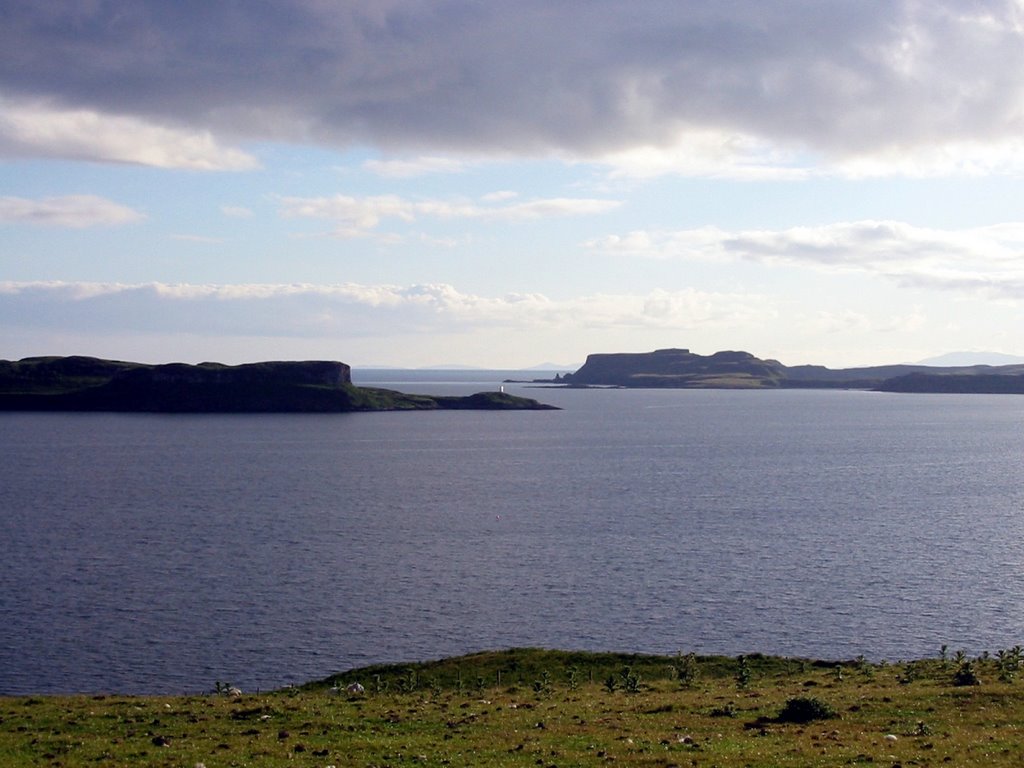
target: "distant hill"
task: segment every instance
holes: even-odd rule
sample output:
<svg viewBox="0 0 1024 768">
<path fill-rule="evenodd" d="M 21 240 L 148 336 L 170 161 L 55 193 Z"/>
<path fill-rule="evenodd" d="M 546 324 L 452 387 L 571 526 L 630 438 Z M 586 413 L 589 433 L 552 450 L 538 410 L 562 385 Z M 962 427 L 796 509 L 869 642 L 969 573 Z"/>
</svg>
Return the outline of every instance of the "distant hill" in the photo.
<svg viewBox="0 0 1024 768">
<path fill-rule="evenodd" d="M 752 388 L 778 385 L 784 374 L 784 367 L 776 361 L 761 360 L 746 352 L 722 351 L 706 357 L 692 353 L 687 349 L 672 348 L 646 353 L 623 353 L 591 354 L 579 371 L 561 377 L 561 381 L 567 384 L 655 388 Z"/>
<path fill-rule="evenodd" d="M 912 373 L 882 382 L 877 388 L 879 391 L 914 393 L 985 394 L 1024 394 L 1024 374 L 999 374 L 995 373 L 961 374 L 942 374 Z"/>
<path fill-rule="evenodd" d="M 671 348 L 644 353 L 602 353 L 589 355 L 584 365 L 576 372 L 559 377 L 556 381 L 569 386 L 612 386 L 638 388 L 828 388 L 885 389 L 887 383 L 913 375 L 925 376 L 890 387 L 890 391 L 905 391 L 899 387 L 911 387 L 915 391 L 983 391 L 1016 391 L 1013 377 L 1024 374 L 1024 364 L 998 366 L 982 365 L 958 366 L 892 365 L 843 369 L 834 369 L 814 365 L 786 366 L 775 360 L 758 358 L 748 352 L 722 351 L 706 356 L 693 353 L 686 349 Z M 983 385 L 981 377 L 996 377 Z"/>
<path fill-rule="evenodd" d="M 456 364 L 443 364 L 419 367 L 415 369 L 403 369 L 406 370 L 433 371 L 476 371 L 481 372 L 497 370 L 534 371 L 570 371 L 580 367 L 579 364 L 563 365 L 551 363 L 543 363 L 523 368 L 493 368 Z M 381 369 L 394 368 L 394 366 L 359 366 L 368 369 L 377 368 Z"/>
<path fill-rule="evenodd" d="M 454 371 L 461 371 L 463 370 L 472 371 L 487 370 L 476 366 L 472 366 L 460 364 L 439 364 L 424 366 L 413 370 L 431 370 Z"/>
<path fill-rule="evenodd" d="M 968 366 L 985 365 L 996 366 L 1024 364 L 1024 357 L 996 352 L 980 352 L 960 351 L 953 352 L 919 361 L 919 365 L 934 366 Z"/>
</svg>

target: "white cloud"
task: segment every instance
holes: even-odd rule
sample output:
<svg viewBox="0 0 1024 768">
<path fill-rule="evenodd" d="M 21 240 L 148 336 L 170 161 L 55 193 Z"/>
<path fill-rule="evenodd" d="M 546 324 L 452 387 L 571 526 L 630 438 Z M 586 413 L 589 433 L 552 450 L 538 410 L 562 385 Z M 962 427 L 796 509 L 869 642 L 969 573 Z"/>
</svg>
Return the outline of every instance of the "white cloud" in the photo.
<svg viewBox="0 0 1024 768">
<path fill-rule="evenodd" d="M 482 207 L 473 213 L 475 217 L 505 220 L 519 220 L 584 215 L 595 215 L 609 212 L 620 206 L 621 202 L 616 200 L 575 198 L 551 198 L 532 200 L 500 207 Z"/>
<path fill-rule="evenodd" d="M 615 329 L 630 328 L 672 330 L 735 326 L 761 319 L 773 312 L 766 298 L 752 294 L 657 290 L 648 294 L 599 294 L 556 300 L 538 293 L 483 296 L 464 293 L 447 284 L 383 285 L 240 284 L 236 285 L 27 282 L 0 282 L 0 320 L 12 327 L 70 328 L 102 332 L 127 327 L 154 333 L 188 333 L 211 336 L 362 337 L 396 333 L 464 333 L 491 327 L 533 333 L 542 328 L 547 333 L 575 329 Z"/>
<path fill-rule="evenodd" d="M 502 202 L 508 200 L 514 199 L 518 197 L 520 193 L 510 190 L 500 190 L 483 195 L 481 199 L 485 202 L 490 203 Z"/>
<path fill-rule="evenodd" d="M 224 242 L 224 238 L 189 234 L 174 234 L 170 237 L 175 240 L 186 242 L 191 242 L 201 244 L 219 244 Z"/>
<path fill-rule="evenodd" d="M 596 239 L 583 244 L 592 250 L 632 257 L 695 260 L 740 260 L 792 266 L 806 266 L 829 271 L 869 273 L 887 278 L 909 287 L 934 288 L 1019 300 L 1024 298 L 1024 223 L 1008 223 L 994 226 L 957 230 L 929 229 L 891 221 L 860 221 L 813 227 L 800 227 L 782 230 L 752 230 L 731 232 L 712 227 L 678 231 L 639 231 Z"/>
<path fill-rule="evenodd" d="M 388 178 L 409 178 L 423 175 L 461 173 L 467 165 L 462 161 L 449 157 L 433 156 L 410 159 L 370 160 L 363 163 L 363 168 L 375 174 Z"/>
<path fill-rule="evenodd" d="M 914 178 L 965 176 L 973 177 L 995 175 L 1024 176 L 1024 142 L 1014 137 L 991 142 L 973 141 L 959 141 L 939 142 L 906 147 L 898 146 L 867 153 L 842 157 L 824 168 L 821 172 L 854 179 L 899 176 Z"/>
<path fill-rule="evenodd" d="M 30 199 L 18 197 L 0 197 L 0 222 L 55 227 L 80 228 L 96 226 L 114 226 L 134 222 L 145 218 L 143 214 L 131 208 L 95 195 L 71 195 L 38 199 Z"/>
<path fill-rule="evenodd" d="M 251 218 L 254 214 L 252 210 L 246 207 L 230 205 L 225 205 L 220 208 L 223 215 L 232 218 Z"/>
<path fill-rule="evenodd" d="M 819 311 L 810 316 L 802 318 L 802 324 L 805 328 L 828 335 L 875 334 L 912 333 L 922 329 L 926 324 L 927 318 L 920 310 L 914 309 L 906 313 L 889 315 L 878 317 L 851 309 L 842 309 L 829 311 Z"/>
<path fill-rule="evenodd" d="M 918 178 L 1004 176 L 1024 176 L 1024 142 L 1013 137 L 990 142 L 976 141 L 939 141 L 871 148 L 867 150 L 847 153 L 811 153 L 748 136 L 716 131 L 687 131 L 670 146 L 638 146 L 596 158 L 599 163 L 608 167 L 612 178 L 630 178 L 645 179 L 671 175 L 751 181 L 796 181 L 813 178 L 835 178 L 858 179 L 893 177 Z"/>
<path fill-rule="evenodd" d="M 801 157 L 793 150 L 783 149 L 755 136 L 715 129 L 697 129 L 681 131 L 670 145 L 638 145 L 604 155 L 598 160 L 611 168 L 613 177 L 647 178 L 669 175 L 750 180 L 799 180 L 814 175 L 813 164 L 809 158 Z"/>
<path fill-rule="evenodd" d="M 385 220 L 395 220 L 407 224 L 422 218 L 451 219 L 478 219 L 511 221 L 601 214 L 620 206 L 620 200 L 581 198 L 549 198 L 510 203 L 505 203 L 506 197 L 492 198 L 483 204 L 467 200 L 413 200 L 394 195 L 359 197 L 336 195 L 332 197 L 317 197 L 313 198 L 287 197 L 281 198 L 281 214 L 287 218 L 306 218 L 325 219 L 337 222 L 336 235 L 348 237 L 364 236 L 375 229 Z"/>
<path fill-rule="evenodd" d="M 107 114 L 91 109 L 70 109 L 0 98 L 0 154 L 19 156 L 26 155 L 136 164 L 161 168 L 177 168 L 207 171 L 248 170 L 259 166 L 254 157 L 238 149 L 223 146 L 206 130 L 168 128 L 137 117 Z"/>
</svg>

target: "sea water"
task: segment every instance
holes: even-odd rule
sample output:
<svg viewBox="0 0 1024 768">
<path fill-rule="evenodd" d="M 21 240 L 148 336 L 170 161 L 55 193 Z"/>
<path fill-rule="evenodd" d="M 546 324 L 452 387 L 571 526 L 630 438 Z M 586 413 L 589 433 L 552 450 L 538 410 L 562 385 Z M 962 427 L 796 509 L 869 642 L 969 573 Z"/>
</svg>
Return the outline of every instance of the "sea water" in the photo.
<svg viewBox="0 0 1024 768">
<path fill-rule="evenodd" d="M 563 411 L 378 413 L 319 415 L 0 414 L 0 693 L 99 691 L 141 693 L 202 691 L 224 680 L 248 690 L 298 683 L 364 664 L 428 659 L 484 649 L 530 646 L 671 653 L 766 653 L 828 658 L 900 659 L 936 655 L 942 645 L 977 653 L 1024 642 L 1024 397 L 974 395 L 900 395 L 851 391 L 563 390 L 504 384 L 506 390 L 558 405 Z M 357 382 L 413 391 L 462 394 L 503 385 L 481 374 L 418 375 L 357 372 Z"/>
</svg>

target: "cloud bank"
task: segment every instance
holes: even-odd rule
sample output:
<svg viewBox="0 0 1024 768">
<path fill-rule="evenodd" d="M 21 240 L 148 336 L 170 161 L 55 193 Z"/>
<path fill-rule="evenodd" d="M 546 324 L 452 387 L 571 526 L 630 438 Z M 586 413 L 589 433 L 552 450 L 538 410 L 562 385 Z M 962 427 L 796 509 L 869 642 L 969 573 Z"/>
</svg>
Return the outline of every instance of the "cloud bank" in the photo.
<svg viewBox="0 0 1024 768">
<path fill-rule="evenodd" d="M 1024 301 L 1024 222 L 959 230 L 944 230 L 918 227 L 895 221 L 859 221 L 781 230 L 755 230 L 732 232 L 713 227 L 676 231 L 638 231 L 595 239 L 584 244 L 594 251 L 636 258 L 712 261 L 746 261 L 787 266 L 806 267 L 833 272 L 856 272 L 880 276 L 905 286 L 946 290 L 1012 301 Z"/>
<path fill-rule="evenodd" d="M 470 200 L 407 199 L 396 195 L 361 197 L 338 195 L 327 197 L 285 197 L 281 199 L 281 214 L 287 218 L 303 218 L 324 219 L 337 222 L 336 234 L 345 237 L 356 237 L 365 235 L 386 220 L 396 220 L 407 223 L 423 218 L 454 219 L 479 219 L 503 221 L 513 221 L 606 213 L 620 206 L 622 201 L 607 199 L 579 198 L 554 198 L 509 202 L 506 196 L 499 194 L 495 196 L 488 196 L 480 203 Z"/>
<path fill-rule="evenodd" d="M 144 219 L 143 214 L 131 208 L 95 195 L 70 195 L 38 199 L 32 199 L 10 196 L 0 197 L 0 223 L 19 224 L 54 227 L 78 228 L 120 225 Z"/>
<path fill-rule="evenodd" d="M 133 164 L 162 168 L 177 168 L 206 171 L 223 170 L 248 170 L 258 167 L 258 161 L 250 154 L 238 149 L 224 146 L 207 130 L 176 128 L 153 124 L 142 118 L 102 113 L 92 109 L 61 109 L 43 104 L 0 98 L 0 153 L 12 156 L 36 156 Z"/>
<path fill-rule="evenodd" d="M 1001 167 L 983 148 L 997 147 L 1023 167 L 1020 137 L 1024 122 L 1024 12 L 1017 0 L 950 0 L 723 2 L 528 0 L 512 3 L 400 0 L 365 3 L 328 3 L 317 0 L 235 3 L 150 0 L 53 0 L 43 3 L 20 0 L 6 4 L 0 32 L 0 90 L 9 118 L 0 122 L 0 152 L 60 155 L 178 167 L 246 168 L 255 160 L 230 142 L 267 140 L 372 147 L 433 157 L 453 153 L 610 158 L 623 169 L 649 174 L 666 165 L 687 173 L 710 172 L 703 158 L 710 148 L 740 175 L 823 162 L 855 175 L 883 172 L 882 161 L 904 157 L 902 172 Z M 422 164 L 389 164 L 378 169 L 392 175 L 417 173 Z"/>
<path fill-rule="evenodd" d="M 213 337 L 248 336 L 339 339 L 407 334 L 470 333 L 484 328 L 553 333 L 574 328 L 687 328 L 753 322 L 766 311 L 765 299 L 752 295 L 702 292 L 697 290 L 655 291 L 646 295 L 597 294 L 556 301 L 540 294 L 512 294 L 496 297 L 466 294 L 445 283 L 404 286 L 348 284 L 328 285 L 247 284 L 233 285 L 78 283 L 56 282 L 0 282 L 0 323 L 8 328 L 74 329 L 104 334 L 128 327 L 137 332 L 166 334 L 179 333 Z"/>
</svg>

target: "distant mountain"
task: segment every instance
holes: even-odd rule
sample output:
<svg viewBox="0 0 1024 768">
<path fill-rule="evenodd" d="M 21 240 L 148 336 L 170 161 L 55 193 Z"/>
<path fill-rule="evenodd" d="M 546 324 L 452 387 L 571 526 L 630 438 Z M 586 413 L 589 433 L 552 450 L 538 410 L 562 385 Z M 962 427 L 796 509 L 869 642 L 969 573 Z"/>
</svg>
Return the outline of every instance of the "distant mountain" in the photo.
<svg viewBox="0 0 1024 768">
<path fill-rule="evenodd" d="M 936 366 L 966 366 L 987 365 L 998 366 L 1005 365 L 1024 364 L 1024 357 L 995 352 L 980 352 L 961 351 L 953 352 L 919 361 L 919 365 Z"/>
<path fill-rule="evenodd" d="M 582 366 L 579 364 L 566 364 L 543 363 L 532 366 L 521 370 L 534 371 L 574 371 Z"/>
<path fill-rule="evenodd" d="M 832 369 L 815 365 L 786 366 L 775 360 L 761 359 L 742 351 L 722 351 L 706 356 L 693 353 L 686 349 L 673 348 L 644 353 L 612 353 L 590 354 L 581 369 L 557 378 L 557 383 L 573 386 L 611 386 L 637 388 L 838 388 L 865 389 L 888 388 L 891 382 L 900 380 L 891 391 L 1015 391 L 1021 386 L 1016 380 L 1024 381 L 1024 364 L 951 366 L 893 365 L 843 369 Z M 982 377 L 994 377 L 995 381 L 984 381 Z"/>
<path fill-rule="evenodd" d="M 512 367 L 488 368 L 484 367 L 459 364 L 442 364 L 426 366 L 422 366 L 416 369 L 424 371 L 432 370 L 455 371 L 484 371 L 501 370 L 524 371 L 570 371 L 575 370 L 581 366 L 579 364 L 565 365 L 561 365 L 553 363 L 543 363 L 541 364 L 520 368 Z M 376 366 L 361 366 L 365 368 L 370 368 Z"/>
<path fill-rule="evenodd" d="M 435 365 L 421 366 L 413 370 L 448 370 L 455 371 L 466 370 L 470 371 L 479 370 L 487 370 L 477 366 L 473 366 L 461 364 L 439 364 Z"/>
</svg>

